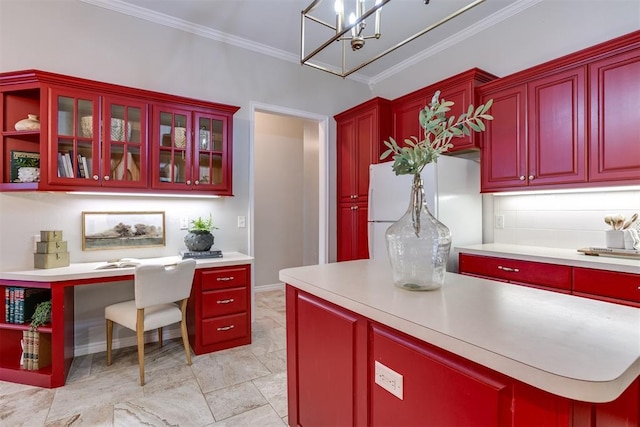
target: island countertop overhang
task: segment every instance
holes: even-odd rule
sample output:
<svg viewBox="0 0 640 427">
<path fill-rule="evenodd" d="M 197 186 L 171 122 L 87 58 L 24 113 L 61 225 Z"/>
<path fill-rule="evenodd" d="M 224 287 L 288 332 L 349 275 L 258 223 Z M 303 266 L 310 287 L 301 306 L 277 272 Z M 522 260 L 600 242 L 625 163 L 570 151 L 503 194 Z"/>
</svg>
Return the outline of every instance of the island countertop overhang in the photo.
<svg viewBox="0 0 640 427">
<path fill-rule="evenodd" d="M 369 260 L 345 262 L 287 269 L 280 271 L 280 280 L 306 292 L 433 345 L 548 392 L 576 400 L 591 402 L 606 402 L 614 400 L 640 375 L 640 310 L 630 307 L 449 273 L 441 290 L 415 293 L 392 286 L 390 269 L 386 264 Z"/>
</svg>

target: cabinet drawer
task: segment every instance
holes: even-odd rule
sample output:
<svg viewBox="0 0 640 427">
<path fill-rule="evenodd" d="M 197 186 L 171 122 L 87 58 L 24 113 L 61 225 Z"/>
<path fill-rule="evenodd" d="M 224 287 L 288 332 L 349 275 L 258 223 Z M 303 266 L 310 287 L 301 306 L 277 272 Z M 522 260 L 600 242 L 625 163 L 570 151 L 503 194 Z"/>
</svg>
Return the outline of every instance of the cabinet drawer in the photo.
<svg viewBox="0 0 640 427">
<path fill-rule="evenodd" d="M 481 256 L 465 254 L 460 254 L 459 263 L 460 272 L 492 278 L 507 280 L 511 282 L 536 285 L 571 291 L 571 267 L 567 266 L 535 262 Z"/>
<path fill-rule="evenodd" d="M 235 313 L 243 312 L 247 311 L 247 287 L 242 287 L 240 288 L 228 289 L 212 291 L 204 291 L 202 294 L 202 317 L 207 318 Z"/>
<path fill-rule="evenodd" d="M 244 267 L 218 269 L 207 271 L 203 271 L 201 275 L 202 290 L 222 289 L 247 285 L 247 268 L 243 266 Z"/>
<path fill-rule="evenodd" d="M 202 320 L 202 345 L 206 346 L 243 337 L 248 335 L 248 325 L 247 312 Z"/>
<path fill-rule="evenodd" d="M 573 268 L 573 291 L 576 293 L 583 293 L 621 299 L 630 301 L 640 303 L 640 275 L 583 268 Z"/>
</svg>

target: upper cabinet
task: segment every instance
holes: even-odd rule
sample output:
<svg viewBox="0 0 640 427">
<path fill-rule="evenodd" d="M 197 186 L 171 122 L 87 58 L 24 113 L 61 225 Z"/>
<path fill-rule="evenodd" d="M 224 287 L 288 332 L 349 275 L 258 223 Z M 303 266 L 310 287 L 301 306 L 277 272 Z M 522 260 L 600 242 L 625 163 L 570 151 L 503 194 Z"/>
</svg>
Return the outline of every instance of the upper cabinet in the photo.
<svg viewBox="0 0 640 427">
<path fill-rule="evenodd" d="M 483 190 L 513 189 L 541 185 L 579 183 L 586 182 L 586 167 L 585 146 L 586 125 L 585 66 L 507 86 L 501 82 L 484 86 L 479 89 L 481 104 L 493 99 L 493 105 L 490 112 L 495 119 L 487 123 L 487 128 L 482 136 L 485 141 L 481 152 L 482 182 Z"/>
<path fill-rule="evenodd" d="M 482 192 L 550 188 L 573 188 L 608 185 L 630 185 L 640 183 L 640 135 L 630 123 L 636 123 L 640 109 L 640 35 L 639 31 L 489 83 L 480 87 L 478 93 L 482 104 L 492 98 L 495 102 L 490 112 L 494 117 L 481 136 Z"/>
<path fill-rule="evenodd" d="M 0 74 L 0 115 L 2 119 L 2 140 L 0 144 L 0 190 L 95 191 L 136 191 L 147 190 L 176 193 L 197 191 L 218 195 L 232 195 L 232 123 L 237 107 L 184 98 L 33 70 Z M 27 156 L 39 160 L 39 179 L 19 173 Z M 15 129 L 15 124 L 23 118 L 39 116 L 39 124 Z"/>
<path fill-rule="evenodd" d="M 419 113 L 431 100 L 436 91 L 440 91 L 440 99 L 454 102 L 450 114 L 458 116 L 466 111 L 470 104 L 478 105 L 475 96 L 476 87 L 497 78 L 482 70 L 475 68 L 465 72 L 405 95 L 392 101 L 392 111 L 393 137 L 400 145 L 405 139 L 415 136 L 422 140 L 423 133 L 419 123 Z M 455 138 L 451 141 L 454 146 L 448 151 L 453 152 L 463 152 L 479 148 L 479 140 L 477 134 L 462 138 Z"/>
</svg>

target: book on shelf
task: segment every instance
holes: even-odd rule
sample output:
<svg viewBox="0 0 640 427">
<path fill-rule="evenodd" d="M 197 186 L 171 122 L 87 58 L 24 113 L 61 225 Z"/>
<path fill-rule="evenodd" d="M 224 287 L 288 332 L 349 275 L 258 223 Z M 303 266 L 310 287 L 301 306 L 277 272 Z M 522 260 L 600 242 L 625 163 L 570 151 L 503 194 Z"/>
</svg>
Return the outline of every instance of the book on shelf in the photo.
<svg viewBox="0 0 640 427">
<path fill-rule="evenodd" d="M 79 177 L 82 178 L 87 178 L 87 175 L 84 169 L 84 167 L 82 161 L 83 157 L 82 155 L 78 155 L 78 161 L 77 161 Z"/>
<path fill-rule="evenodd" d="M 33 315 L 38 304 L 51 299 L 50 289 L 11 287 L 7 287 L 5 290 L 5 322 L 15 324 L 23 324 L 30 320 Z"/>
<path fill-rule="evenodd" d="M 73 178 L 74 176 L 74 169 L 70 153 L 66 153 L 63 155 L 65 166 L 65 173 L 66 173 L 65 177 Z"/>
<path fill-rule="evenodd" d="M 36 152 L 29 152 L 25 151 L 11 150 L 10 155 L 10 182 L 20 182 L 18 171 L 21 166 L 20 165 L 23 159 L 35 159 L 35 167 L 39 167 L 40 161 L 40 154 Z"/>
<path fill-rule="evenodd" d="M 21 366 L 26 370 L 38 370 L 46 367 L 51 364 L 51 334 L 47 333 L 41 333 L 30 329 L 24 331 L 22 340 L 23 350 L 21 357 Z"/>
<path fill-rule="evenodd" d="M 95 267 L 96 270 L 103 269 L 124 268 L 131 267 L 135 267 L 141 264 L 140 261 L 134 258 L 123 258 L 119 260 L 110 260 L 106 262 Z"/>
<path fill-rule="evenodd" d="M 88 163 L 87 160 L 87 158 L 84 156 L 82 156 L 82 166 L 85 172 L 87 180 L 91 178 L 91 171 L 89 167 L 90 163 L 90 159 Z"/>
</svg>

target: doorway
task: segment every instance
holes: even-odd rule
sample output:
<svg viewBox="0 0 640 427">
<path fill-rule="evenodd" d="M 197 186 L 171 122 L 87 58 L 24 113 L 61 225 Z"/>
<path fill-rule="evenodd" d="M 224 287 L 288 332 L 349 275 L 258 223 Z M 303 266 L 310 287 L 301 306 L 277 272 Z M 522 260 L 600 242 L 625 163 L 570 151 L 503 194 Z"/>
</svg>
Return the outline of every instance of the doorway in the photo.
<svg viewBox="0 0 640 427">
<path fill-rule="evenodd" d="M 328 146 L 327 117 L 265 104 L 251 104 L 250 163 L 249 254 L 254 257 L 254 282 L 256 289 L 265 290 L 271 287 L 279 287 L 278 271 L 283 268 L 322 263 L 326 263 L 328 256 Z"/>
</svg>

